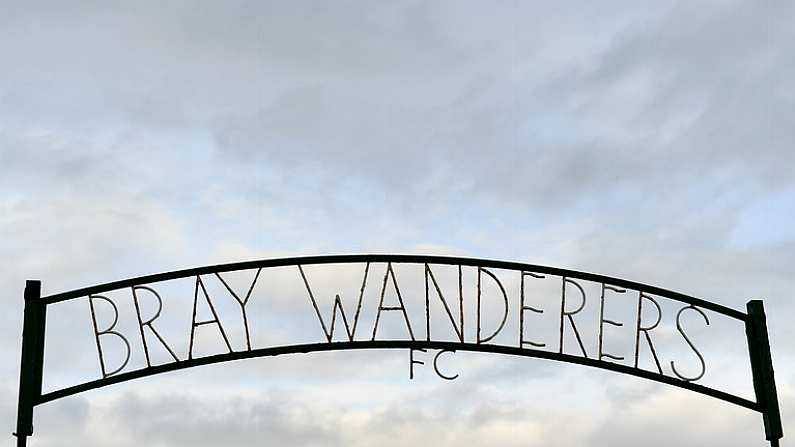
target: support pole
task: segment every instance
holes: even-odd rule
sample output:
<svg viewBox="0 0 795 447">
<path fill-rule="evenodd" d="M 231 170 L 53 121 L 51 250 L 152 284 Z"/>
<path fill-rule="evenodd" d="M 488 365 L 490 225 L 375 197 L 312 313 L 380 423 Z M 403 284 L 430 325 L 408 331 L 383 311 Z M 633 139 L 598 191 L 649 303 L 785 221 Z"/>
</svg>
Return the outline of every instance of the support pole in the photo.
<svg viewBox="0 0 795 447">
<path fill-rule="evenodd" d="M 762 300 L 752 300 L 747 303 L 748 318 L 746 322 L 746 332 L 748 340 L 756 400 L 762 410 L 766 437 L 772 447 L 778 447 L 779 441 L 783 436 L 783 431 L 775 381 L 764 307 Z"/>
<path fill-rule="evenodd" d="M 27 437 L 33 434 L 33 409 L 41 395 L 44 351 L 44 342 L 46 315 L 46 305 L 40 300 L 41 292 L 41 282 L 37 280 L 27 280 L 24 294 L 24 313 L 20 371 L 19 394 L 16 431 L 14 434 L 17 438 L 17 447 L 26 447 Z"/>
</svg>

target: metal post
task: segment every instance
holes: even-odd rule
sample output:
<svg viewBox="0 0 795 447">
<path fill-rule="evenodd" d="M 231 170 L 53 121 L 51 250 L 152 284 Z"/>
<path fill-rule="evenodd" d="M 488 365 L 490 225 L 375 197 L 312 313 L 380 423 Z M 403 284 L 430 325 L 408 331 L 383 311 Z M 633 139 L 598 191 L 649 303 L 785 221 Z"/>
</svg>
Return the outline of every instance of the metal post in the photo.
<svg viewBox="0 0 795 447">
<path fill-rule="evenodd" d="M 783 432 L 777 395 L 765 313 L 762 300 L 752 300 L 747 303 L 748 318 L 746 322 L 746 332 L 748 339 L 754 386 L 757 402 L 760 406 L 763 415 L 766 437 L 770 442 L 772 447 L 778 447 L 779 441 L 783 436 Z"/>
<path fill-rule="evenodd" d="M 26 447 L 27 437 L 33 434 L 33 409 L 41 395 L 44 348 L 44 334 L 46 315 L 46 304 L 40 301 L 41 287 L 41 282 L 37 280 L 27 280 L 24 294 L 24 314 L 21 357 L 19 395 L 17 419 L 17 428 L 14 434 L 17 438 L 17 447 Z"/>
</svg>

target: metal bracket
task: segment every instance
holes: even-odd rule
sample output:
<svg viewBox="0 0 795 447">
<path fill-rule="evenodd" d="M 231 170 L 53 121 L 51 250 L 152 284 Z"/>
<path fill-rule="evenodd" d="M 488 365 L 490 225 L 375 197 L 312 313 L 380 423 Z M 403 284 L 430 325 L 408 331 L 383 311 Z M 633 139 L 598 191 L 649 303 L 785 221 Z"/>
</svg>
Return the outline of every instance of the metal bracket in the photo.
<svg viewBox="0 0 795 447">
<path fill-rule="evenodd" d="M 709 396 L 762 413 L 766 436 L 772 447 L 778 447 L 783 431 L 772 363 L 766 319 L 762 301 L 754 300 L 747 302 L 747 313 L 698 298 L 645 284 L 586 272 L 506 261 L 456 257 L 413 255 L 370 254 L 366 255 L 340 255 L 269 259 L 201 267 L 161 273 L 107 283 L 42 297 L 40 280 L 28 280 L 24 292 L 24 313 L 16 435 L 18 447 L 25 447 L 27 438 L 33 434 L 33 415 L 35 406 L 81 392 L 163 372 L 240 359 L 300 353 L 358 349 L 433 349 L 443 351 L 472 351 L 540 358 L 600 368 L 668 384 Z M 88 297 L 89 301 L 100 293 L 131 287 L 134 301 L 136 288 L 147 288 L 161 301 L 155 290 L 148 288 L 147 284 L 195 276 L 197 287 L 204 289 L 200 276 L 215 274 L 240 304 L 246 328 L 247 351 L 233 351 L 221 329 L 230 352 L 197 358 L 192 357 L 193 335 L 187 360 L 179 360 L 155 331 L 176 362 L 153 365 L 137 370 L 108 374 L 103 370 L 103 378 L 52 391 L 42 394 L 45 337 L 46 307 L 50 304 Z M 461 270 L 464 266 L 478 269 L 478 291 L 480 291 L 480 273 L 484 272 L 496 280 L 505 299 L 505 292 L 497 278 L 487 268 L 519 271 L 523 282 L 525 275 L 540 278 L 551 276 L 561 277 L 563 281 L 560 331 L 562 336 L 563 320 L 567 315 L 582 350 L 582 356 L 563 353 L 562 344 L 557 352 L 527 348 L 526 344 L 539 348 L 545 345 L 526 341 L 523 337 L 524 311 L 543 312 L 524 304 L 524 282 L 521 289 L 519 347 L 485 343 L 493 336 L 482 339 L 478 334 L 477 343 L 465 343 L 463 335 L 463 313 L 458 326 L 430 270 L 429 264 L 457 266 L 459 274 L 459 304 L 463 304 L 461 290 Z M 664 375 L 649 333 L 660 322 L 661 311 L 653 296 L 660 297 L 688 304 L 684 309 L 696 309 L 708 320 L 702 309 L 718 313 L 745 323 L 756 400 L 742 397 L 694 383 L 698 378 L 683 377 L 674 370 L 675 377 Z M 248 335 L 245 305 L 261 270 L 266 267 L 298 266 L 328 342 L 252 348 Z M 612 290 L 632 290 L 638 292 L 638 318 L 634 366 L 606 361 L 600 346 L 598 358 L 589 358 L 582 344 L 572 315 L 581 310 L 567 312 L 565 305 L 565 284 L 580 285 L 571 279 L 602 283 L 602 301 L 605 287 Z M 385 288 L 394 263 L 424 264 L 426 271 L 426 341 L 415 340 L 397 285 L 397 278 L 392 278 L 401 306 L 383 306 L 383 292 L 379 311 L 402 310 L 404 315 L 411 340 L 376 340 L 377 318 L 373 339 L 366 341 L 353 340 L 369 267 L 371 263 L 386 263 Z M 353 328 L 349 328 L 339 296 L 335 300 L 330 329 L 326 327 L 302 270 L 301 265 L 319 265 L 366 262 L 365 273 Z M 431 341 L 428 296 L 429 276 L 458 335 L 459 342 Z M 245 299 L 241 299 L 221 277 L 220 273 L 257 268 L 257 273 Z M 638 369 L 638 354 L 640 331 L 644 333 L 658 371 Z M 337 306 L 342 316 L 348 336 L 348 342 L 332 342 Z M 644 299 L 657 307 L 657 321 L 652 325 L 642 324 L 641 319 Z M 137 311 L 145 351 L 147 345 L 142 329 L 154 319 L 144 321 Z M 691 347 L 695 350 L 682 330 L 677 317 L 677 327 Z M 601 315 L 602 323 L 621 324 L 605 319 L 603 309 Z M 94 320 L 96 337 L 113 330 L 98 331 Z M 194 314 L 194 326 L 218 321 L 196 322 Z"/>
<path fill-rule="evenodd" d="M 746 322 L 746 332 L 748 340 L 754 387 L 757 401 L 762 411 L 766 435 L 766 439 L 770 441 L 771 447 L 779 447 L 779 441 L 783 436 L 780 412 L 776 389 L 775 380 L 766 321 L 766 317 L 762 300 L 752 300 L 747 303 L 748 318 Z"/>
<path fill-rule="evenodd" d="M 46 315 L 46 303 L 40 300 L 41 292 L 41 282 L 37 280 L 27 280 L 24 295 L 25 303 L 22 342 L 19 395 L 17 419 L 17 429 L 14 434 L 17 438 L 17 446 L 22 447 L 26 446 L 27 437 L 33 434 L 33 409 L 41 397 L 44 350 L 44 342 Z"/>
</svg>

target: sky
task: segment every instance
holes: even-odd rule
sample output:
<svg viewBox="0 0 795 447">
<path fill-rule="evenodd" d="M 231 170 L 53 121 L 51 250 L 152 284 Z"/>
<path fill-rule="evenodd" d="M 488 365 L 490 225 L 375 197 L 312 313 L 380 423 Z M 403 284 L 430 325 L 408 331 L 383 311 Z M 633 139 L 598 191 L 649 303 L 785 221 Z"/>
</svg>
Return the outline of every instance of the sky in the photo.
<svg viewBox="0 0 795 447">
<path fill-rule="evenodd" d="M 743 310 L 748 299 L 764 299 L 786 438 L 795 432 L 795 330 L 792 325 L 795 253 L 795 27 L 795 3 L 785 0 L 746 1 L 476 2 L 472 1 L 316 2 L 61 2 L 0 0 L 0 255 L 4 310 L 0 317 L 0 419 L 9 434 L 0 444 L 13 446 L 24 280 L 40 278 L 44 295 L 150 273 L 243 260 L 334 253 L 420 253 L 512 260 L 582 270 L 657 285 Z M 559 446 L 764 446 L 761 417 L 756 413 L 677 388 L 590 368 L 538 360 L 457 352 L 448 362 L 461 378 L 448 383 L 424 368 L 409 381 L 407 351 L 328 353 L 226 363 L 156 376 L 53 402 L 37 408 L 32 446 L 232 445 L 359 446 L 452 445 Z M 49 316 L 45 386 L 97 377 L 97 362 L 85 300 Z M 259 339 L 323 336 L 294 270 L 280 293 L 258 297 Z M 712 356 L 707 379 L 748 392 L 747 360 L 742 355 Z M 335 288 L 357 291 L 362 266 L 311 272 L 329 313 Z M 696 316 L 687 321 L 704 347 L 743 347 L 742 333 L 718 322 L 706 329 Z M 175 334 L 186 327 L 183 320 L 162 325 Z M 190 306 L 190 286 L 179 297 Z"/>
</svg>

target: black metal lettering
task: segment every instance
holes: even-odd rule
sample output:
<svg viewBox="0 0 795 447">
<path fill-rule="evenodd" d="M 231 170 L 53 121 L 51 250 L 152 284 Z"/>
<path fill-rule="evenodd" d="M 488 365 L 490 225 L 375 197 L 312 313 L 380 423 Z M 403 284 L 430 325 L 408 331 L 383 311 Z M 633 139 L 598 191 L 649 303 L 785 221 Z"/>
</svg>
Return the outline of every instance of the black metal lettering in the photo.
<svg viewBox="0 0 795 447">
<path fill-rule="evenodd" d="M 670 363 L 673 373 L 679 378 L 685 381 L 696 381 L 700 379 L 704 376 L 706 369 L 705 361 L 702 355 L 694 345 L 682 328 L 680 318 L 682 313 L 687 310 L 693 310 L 699 313 L 704 319 L 707 325 L 710 325 L 710 321 L 705 313 L 693 305 L 689 305 L 684 307 L 678 311 L 676 318 L 676 323 L 677 329 L 698 358 L 701 366 L 701 370 L 699 374 L 693 377 L 684 376 L 677 371 L 673 360 Z"/>
<path fill-rule="evenodd" d="M 130 345 L 127 339 L 120 333 L 114 330 L 117 323 L 119 315 L 117 306 L 113 301 L 106 297 L 101 295 L 89 295 L 88 299 L 93 325 L 95 337 L 103 379 L 113 375 L 121 371 L 129 362 L 131 351 Z M 107 372 L 105 361 L 100 340 L 101 335 L 114 335 L 120 338 L 126 344 L 126 357 L 121 366 L 111 372 Z M 100 299 L 106 301 L 112 306 L 114 313 L 114 319 L 107 329 L 99 331 L 93 300 Z"/>
<path fill-rule="evenodd" d="M 662 312 L 660 307 L 656 300 L 640 291 L 639 293 L 638 306 L 638 311 L 636 331 L 635 356 L 634 367 L 638 369 L 639 358 L 640 333 L 643 332 L 648 345 L 660 375 L 664 375 L 655 349 L 651 338 L 649 332 L 658 326 L 662 317 Z M 653 325 L 644 327 L 641 322 L 642 318 L 643 300 L 645 299 L 653 303 L 657 310 L 657 319 Z"/>
<path fill-rule="evenodd" d="M 103 387 L 166 372 L 236 360 L 316 352 L 380 349 L 410 349 L 410 379 L 414 380 L 414 366 L 428 364 L 415 358 L 417 351 L 424 353 L 434 350 L 434 370 L 442 379 L 452 380 L 459 376 L 442 373 L 439 360 L 446 352 L 465 351 L 544 359 L 598 368 L 666 384 L 717 399 L 763 414 L 766 436 L 772 447 L 778 447 L 782 429 L 767 327 L 761 301 L 753 300 L 748 303 L 748 313 L 716 303 L 650 285 L 592 273 L 507 261 L 442 256 L 370 254 L 366 255 L 338 255 L 256 260 L 164 272 L 89 286 L 41 297 L 39 281 L 29 280 L 26 285 L 16 432 L 18 446 L 25 446 L 33 430 L 33 411 L 36 406 Z M 220 275 L 234 271 L 295 266 L 365 263 L 387 264 L 372 340 L 353 341 L 357 319 L 351 329 L 339 295 L 335 297 L 330 331 L 318 313 L 324 333 L 331 340 L 338 306 L 350 341 L 335 343 L 303 343 L 251 348 L 246 307 L 259 274 L 259 269 L 245 298 L 233 291 Z M 462 267 L 478 268 L 478 322 L 476 342 L 432 341 L 428 324 L 428 340 L 415 341 L 392 263 L 424 265 L 426 270 L 426 325 L 429 317 L 430 285 L 432 281 L 457 333 L 465 339 L 464 320 L 457 322 L 429 265 L 457 266 L 459 271 L 459 304 L 463 304 Z M 41 389 L 47 309 L 50 305 L 86 298 L 87 296 L 102 377 L 46 391 Z M 541 272 L 549 277 L 563 278 L 560 321 L 560 352 L 524 348 L 530 341 L 524 339 L 525 312 L 544 313 L 525 302 L 524 281 L 521 286 L 519 346 L 480 344 L 496 336 L 504 327 L 508 311 L 507 295 L 498 278 L 485 269 L 521 272 L 523 281 L 524 275 L 543 278 L 529 272 Z M 708 310 L 744 324 L 751 362 L 755 400 L 697 383 L 706 375 L 705 357 L 691 339 L 693 328 L 684 329 L 683 315 L 692 310 L 700 314 L 707 326 L 711 326 Z M 174 362 L 151 365 L 146 326 L 176 360 L 175 355 L 163 338 L 155 324 L 163 309 L 163 301 L 157 292 L 145 285 L 196 277 L 188 357 Z M 620 322 L 606 318 L 606 289 L 620 293 L 630 290 L 639 290 L 634 366 L 602 360 L 622 358 L 604 352 L 604 325 L 621 326 Z M 676 328 L 700 364 L 683 358 L 671 362 L 672 374 L 664 374 L 650 333 L 660 326 L 663 315 L 657 300 L 662 298 L 682 303 L 676 315 Z M 217 275 L 241 306 L 249 351 L 234 352 L 203 282 L 207 275 Z M 598 357 L 588 358 L 574 318 L 588 303 L 583 287 L 570 279 L 602 285 Z M 128 290 L 132 293 L 147 366 L 127 371 L 131 356 L 131 343 L 119 330 L 120 313 L 115 302 L 104 294 Z M 498 330 L 488 338 L 483 337 L 481 325 L 482 275 L 485 270 L 498 283 L 506 302 L 506 312 Z M 196 327 L 216 324 L 229 351 L 192 359 Z M 412 339 L 375 340 L 381 311 L 401 310 Z M 585 357 L 563 353 L 566 318 Z M 641 331 L 656 364 L 656 370 L 638 369 Z M 569 312 L 566 293 L 569 282 L 580 290 L 582 301 L 576 310 Z M 119 342 L 109 335 L 117 336 L 126 347 L 125 359 L 115 356 L 105 360 L 108 345 Z M 199 287 L 213 317 L 206 321 L 197 321 Z M 390 273 L 400 306 L 384 305 L 385 293 Z M 155 295 L 157 310 L 142 309 L 141 290 Z M 105 301 L 113 319 L 99 321 L 97 301 Z M 646 300 L 656 307 L 657 317 L 643 315 Z M 304 275 L 305 284 L 317 313 L 317 305 Z"/>
<path fill-rule="evenodd" d="M 429 277 L 433 284 L 439 298 L 442 303 L 447 314 L 458 337 L 460 342 L 464 343 L 464 325 L 463 298 L 462 291 L 459 287 L 459 324 L 457 325 L 450 309 L 434 276 L 428 264 L 425 264 L 425 297 L 426 319 L 426 327 L 427 341 L 431 341 L 430 318 Z M 459 286 L 461 283 L 461 270 L 459 265 Z"/>
<path fill-rule="evenodd" d="M 177 363 L 179 360 L 174 352 L 169 346 L 161 335 L 153 325 L 153 322 L 159 317 L 162 310 L 162 300 L 158 293 L 150 287 L 144 286 L 133 286 L 131 289 L 137 317 L 147 365 L 147 367 L 151 367 L 151 364 L 148 346 L 144 331 L 146 325 L 174 359 Z M 153 316 L 146 321 L 143 321 L 141 314 L 139 300 L 137 290 L 145 290 L 151 293 L 157 299 L 158 305 L 157 310 Z"/>
<path fill-rule="evenodd" d="M 188 359 L 192 359 L 192 353 L 194 342 L 195 329 L 199 326 L 207 324 L 216 324 L 229 351 L 231 354 L 233 352 L 230 343 L 218 316 L 213 304 L 199 275 L 196 275 L 196 282 L 193 306 L 193 313 L 189 346 Z M 213 319 L 198 322 L 196 321 L 198 297 L 199 293 L 199 289 L 200 287 L 211 312 L 213 315 Z"/>
<path fill-rule="evenodd" d="M 415 340 L 408 316 L 406 311 L 391 262 L 387 264 L 387 268 L 384 277 L 379 306 L 373 331 L 372 340 L 374 341 L 376 337 L 380 316 L 382 311 L 394 311 L 401 310 L 411 339 L 411 341 Z M 388 278 L 391 275 L 393 285 L 397 294 L 397 298 L 400 304 L 399 306 L 384 306 L 383 304 Z"/>
<path fill-rule="evenodd" d="M 409 348 L 410 358 L 410 377 L 409 375 L 410 380 L 414 380 L 414 365 L 417 364 L 424 365 L 424 362 L 416 360 L 414 360 L 414 351 L 419 351 L 424 353 L 428 350 L 421 348 L 411 348 L 410 350 Z"/>
<path fill-rule="evenodd" d="M 582 342 L 581 337 L 574 321 L 573 316 L 583 310 L 586 303 L 586 297 L 583 288 L 576 282 L 563 276 L 562 279 L 562 293 L 559 330 L 559 353 L 564 353 L 564 319 L 568 318 L 570 325 L 573 330 L 580 348 L 585 358 L 589 358 Z M 570 313 L 565 310 L 566 300 L 566 283 L 575 285 L 581 294 L 582 301 L 579 307 Z"/>
<path fill-rule="evenodd" d="M 545 278 L 544 275 L 528 272 L 520 271 L 520 318 L 519 341 L 519 347 L 523 348 L 527 343 L 534 347 L 545 347 L 546 343 L 539 343 L 524 339 L 524 316 L 526 309 L 539 314 L 545 313 L 542 309 L 538 309 L 531 306 L 525 306 L 525 287 L 524 282 L 525 276 L 530 276 L 534 278 L 541 279 Z"/>
<path fill-rule="evenodd" d="M 247 346 L 247 350 L 251 350 L 250 332 L 245 305 L 246 306 L 248 302 L 262 269 L 262 268 L 257 269 L 257 270 L 253 280 L 249 287 L 244 299 L 240 298 L 220 275 L 219 273 L 215 273 L 215 275 L 240 305 L 244 324 Z"/>
<path fill-rule="evenodd" d="M 502 284 L 499 280 L 496 275 L 482 267 L 478 267 L 477 282 L 477 336 L 476 340 L 478 345 L 489 341 L 496 337 L 503 328 L 507 319 L 509 307 L 507 294 Z M 485 338 L 481 338 L 481 297 L 482 293 L 481 282 L 481 273 L 484 272 L 494 280 L 498 286 L 503 296 L 504 302 L 504 314 L 499 326 L 491 335 Z"/>
<path fill-rule="evenodd" d="M 433 364 L 435 372 L 440 378 L 451 381 L 456 379 L 459 377 L 459 373 L 453 376 L 449 376 L 445 375 L 439 370 L 438 365 L 438 360 L 441 355 L 447 352 L 452 353 L 456 352 L 453 350 L 441 350 L 435 355 Z"/>
<path fill-rule="evenodd" d="M 336 320 L 337 310 L 341 315 L 349 341 L 353 341 L 358 323 L 360 315 L 365 287 L 368 276 L 370 263 L 366 263 L 356 311 L 354 318 L 352 330 L 349 326 L 343 305 L 339 294 L 336 295 L 332 311 L 332 319 L 329 331 L 320 313 L 318 305 L 301 265 L 297 265 L 308 293 L 309 297 L 318 317 L 322 329 L 329 343 L 332 342 Z"/>
<path fill-rule="evenodd" d="M 604 318 L 605 302 L 605 291 L 610 290 L 619 293 L 626 293 L 625 289 L 616 288 L 602 283 L 600 314 L 600 316 L 598 350 L 598 360 L 602 360 L 603 358 L 607 358 L 619 361 L 624 360 L 624 356 L 618 356 L 603 352 L 604 323 L 606 323 L 618 327 L 622 327 L 623 323 L 610 320 Z"/>
</svg>

